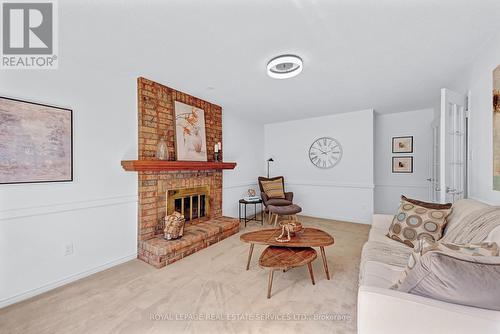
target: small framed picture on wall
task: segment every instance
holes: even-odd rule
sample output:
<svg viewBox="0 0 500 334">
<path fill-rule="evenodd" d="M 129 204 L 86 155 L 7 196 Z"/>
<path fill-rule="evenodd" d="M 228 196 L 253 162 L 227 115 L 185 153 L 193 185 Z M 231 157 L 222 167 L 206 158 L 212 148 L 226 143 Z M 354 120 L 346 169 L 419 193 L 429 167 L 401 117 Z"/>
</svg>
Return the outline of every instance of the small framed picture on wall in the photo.
<svg viewBox="0 0 500 334">
<path fill-rule="evenodd" d="M 399 157 L 393 157 L 392 160 L 392 172 L 395 173 L 413 173 L 413 157 L 411 156 L 405 157 L 407 156 L 403 156 Z"/>
<path fill-rule="evenodd" d="M 393 137 L 392 140 L 392 153 L 413 153 L 413 136 L 406 136 L 402 137 Z"/>
</svg>

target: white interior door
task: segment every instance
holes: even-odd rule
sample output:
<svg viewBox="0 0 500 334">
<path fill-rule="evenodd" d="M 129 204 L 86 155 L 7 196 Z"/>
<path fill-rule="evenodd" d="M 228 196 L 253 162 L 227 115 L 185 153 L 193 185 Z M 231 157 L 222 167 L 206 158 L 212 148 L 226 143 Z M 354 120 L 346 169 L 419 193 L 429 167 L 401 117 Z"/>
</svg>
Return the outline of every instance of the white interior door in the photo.
<svg viewBox="0 0 500 334">
<path fill-rule="evenodd" d="M 434 120 L 432 125 L 433 139 L 432 155 L 430 160 L 432 163 L 430 169 L 430 173 L 431 177 L 426 180 L 430 182 L 429 185 L 429 190 L 430 194 L 429 197 L 432 202 L 440 202 L 440 191 L 439 193 L 440 186 L 439 182 L 440 164 L 439 165 L 440 158 L 439 156 L 440 152 L 439 148 L 440 138 L 439 126 L 440 122 L 440 117 Z"/>
<path fill-rule="evenodd" d="M 443 203 L 448 202 L 453 202 L 459 199 L 466 197 L 467 188 L 467 120 L 466 103 L 467 99 L 465 95 L 454 92 L 448 89 L 441 89 L 441 104 L 439 134 L 439 157 L 439 201 Z"/>
</svg>

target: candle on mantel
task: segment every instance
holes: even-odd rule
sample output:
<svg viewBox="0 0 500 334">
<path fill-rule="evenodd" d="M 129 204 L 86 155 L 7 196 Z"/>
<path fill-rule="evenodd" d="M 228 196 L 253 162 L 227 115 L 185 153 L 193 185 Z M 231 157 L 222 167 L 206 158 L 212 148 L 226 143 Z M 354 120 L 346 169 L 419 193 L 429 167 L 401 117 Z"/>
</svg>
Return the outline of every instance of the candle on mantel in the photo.
<svg viewBox="0 0 500 334">
<path fill-rule="evenodd" d="M 222 147 L 221 146 L 221 142 L 219 142 L 217 143 L 218 147 L 219 151 L 220 151 Z"/>
<path fill-rule="evenodd" d="M 214 151 L 215 153 L 219 152 L 219 149 L 218 144 L 215 144 L 214 147 Z"/>
</svg>

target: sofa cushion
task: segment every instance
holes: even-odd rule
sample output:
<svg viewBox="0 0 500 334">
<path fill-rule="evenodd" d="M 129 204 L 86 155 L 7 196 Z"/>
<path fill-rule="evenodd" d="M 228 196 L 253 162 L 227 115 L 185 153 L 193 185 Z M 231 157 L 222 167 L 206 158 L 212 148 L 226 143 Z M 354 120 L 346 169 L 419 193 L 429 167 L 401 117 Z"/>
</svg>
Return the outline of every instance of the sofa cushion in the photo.
<svg viewBox="0 0 500 334">
<path fill-rule="evenodd" d="M 444 235 L 446 235 L 447 231 L 453 226 L 463 220 L 466 216 L 475 211 L 483 209 L 489 207 L 489 205 L 485 203 L 470 199 L 462 199 L 453 203 L 453 210 L 447 218 L 447 224 L 445 228 Z"/>
<path fill-rule="evenodd" d="M 282 199 L 286 198 L 285 197 L 283 183 L 283 179 L 279 179 L 266 181 L 260 181 L 260 182 L 265 193 L 269 199 L 277 198 Z"/>
<path fill-rule="evenodd" d="M 374 214 L 372 217 L 371 228 L 373 229 L 374 228 L 381 229 L 385 230 L 384 234 L 387 234 L 387 230 L 388 230 L 391 224 L 394 217 L 394 215 L 380 214 Z"/>
<path fill-rule="evenodd" d="M 366 286 L 378 287 L 388 289 L 401 274 L 403 268 L 399 267 L 392 266 L 388 266 L 378 262 L 367 261 L 360 272 L 359 285 Z"/>
<path fill-rule="evenodd" d="M 500 244 L 500 226 L 497 226 L 496 228 L 491 231 L 485 241 L 494 242 L 496 242 L 499 246 Z"/>
<path fill-rule="evenodd" d="M 366 242 L 362 248 L 361 261 L 361 267 L 363 267 L 366 262 L 377 262 L 383 265 L 398 267 L 402 270 L 407 266 L 409 256 L 412 252 L 412 249 L 398 242 L 393 241 L 385 237 L 390 243 L 383 242 L 371 241 Z"/>
<path fill-rule="evenodd" d="M 500 227 L 500 207 L 494 206 L 488 206 L 483 208 L 471 211 L 458 221 L 454 223 L 454 225 L 447 229 L 442 239 L 443 242 L 451 242 L 460 244 L 475 243 L 479 243 L 487 239 L 491 233 L 495 228 Z"/>
<path fill-rule="evenodd" d="M 441 238 L 443 229 L 446 224 L 446 218 L 450 213 L 452 209 L 430 209 L 407 201 L 402 199 L 398 213 L 395 215 L 387 236 L 395 240 L 403 243 L 413 248 L 420 238 L 428 238 L 434 240 L 438 240 Z"/>
<path fill-rule="evenodd" d="M 500 267 L 500 258 L 498 254 L 498 247 L 496 243 L 483 243 L 479 245 L 466 245 L 444 244 L 431 241 L 425 239 L 420 241 L 418 248 L 411 256 L 407 268 L 401 275 L 396 284 L 391 288 L 447 302 L 496 310 L 500 310 Z"/>
</svg>

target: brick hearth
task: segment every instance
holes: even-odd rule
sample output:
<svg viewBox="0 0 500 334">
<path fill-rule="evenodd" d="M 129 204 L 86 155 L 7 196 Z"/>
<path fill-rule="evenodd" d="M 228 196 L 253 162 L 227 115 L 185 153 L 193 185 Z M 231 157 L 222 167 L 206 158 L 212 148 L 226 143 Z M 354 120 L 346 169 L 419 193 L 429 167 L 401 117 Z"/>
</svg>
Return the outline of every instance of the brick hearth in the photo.
<svg viewBox="0 0 500 334">
<path fill-rule="evenodd" d="M 239 221 L 233 218 L 223 217 L 219 217 L 208 221 L 195 224 L 190 224 L 185 228 L 183 237 L 179 239 L 167 241 L 159 235 L 144 241 L 139 241 L 139 258 L 159 268 L 172 263 L 200 250 L 220 241 L 238 232 L 239 230 Z"/>
<path fill-rule="evenodd" d="M 178 260 L 238 232 L 239 228 L 238 219 L 226 217 L 222 217 L 222 170 L 182 171 L 139 171 L 139 180 L 138 254 L 138 258 L 159 268 Z M 157 143 L 161 136 L 166 136 L 170 160 L 175 160 L 175 147 L 174 102 L 179 101 L 203 109 L 205 113 L 205 118 L 208 161 L 214 161 L 213 156 L 214 145 L 218 142 L 222 142 L 222 108 L 216 105 L 146 79 L 139 77 L 138 82 L 139 160 L 155 160 Z M 164 240 L 161 235 L 155 234 L 156 226 L 163 221 L 166 214 L 166 196 L 167 190 L 198 187 L 209 186 L 210 192 L 210 211 L 207 217 L 186 224 L 184 235 L 181 239 L 170 241 Z"/>
</svg>

